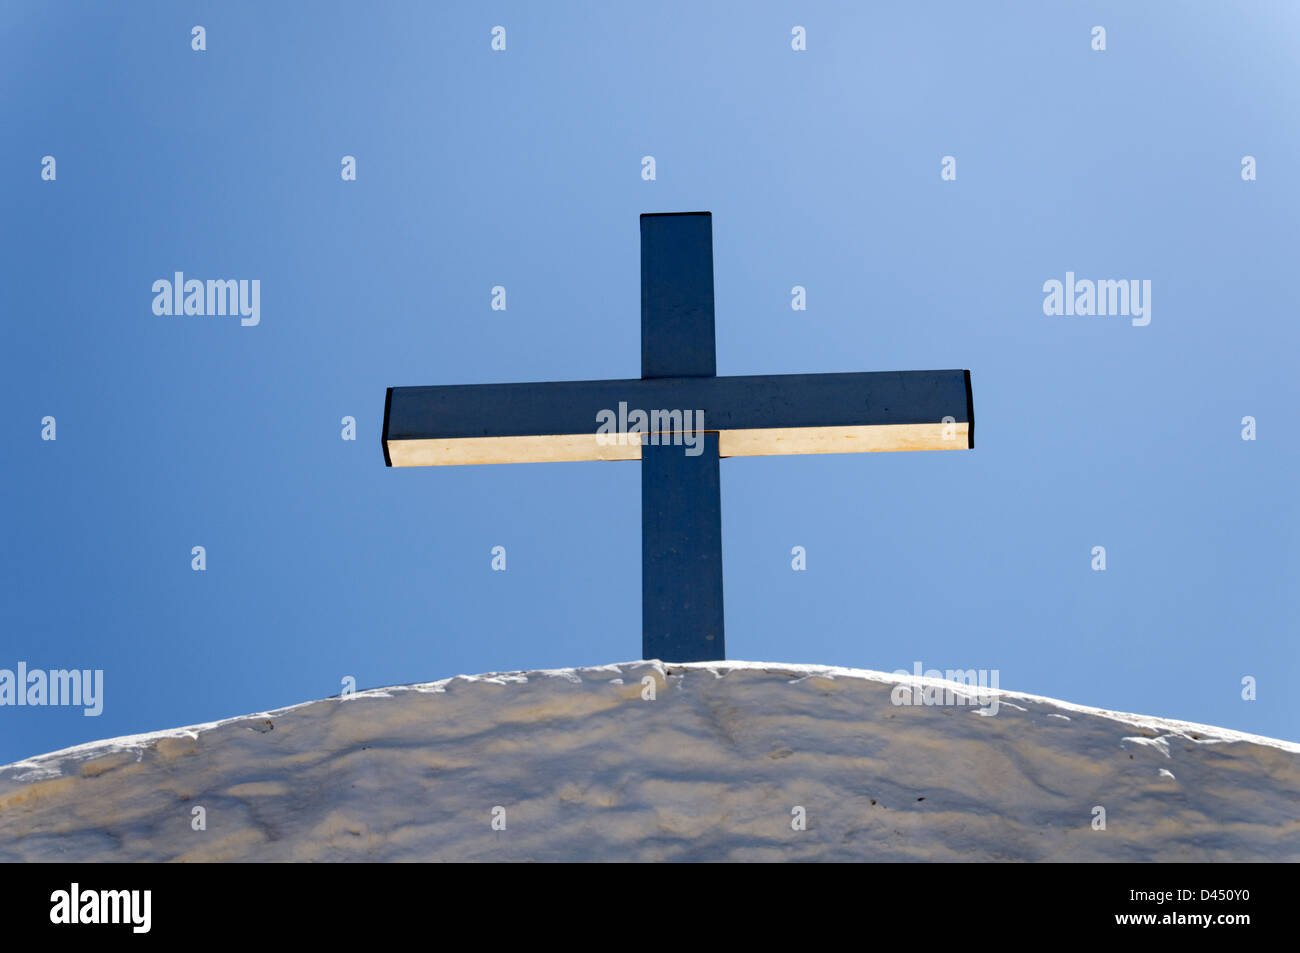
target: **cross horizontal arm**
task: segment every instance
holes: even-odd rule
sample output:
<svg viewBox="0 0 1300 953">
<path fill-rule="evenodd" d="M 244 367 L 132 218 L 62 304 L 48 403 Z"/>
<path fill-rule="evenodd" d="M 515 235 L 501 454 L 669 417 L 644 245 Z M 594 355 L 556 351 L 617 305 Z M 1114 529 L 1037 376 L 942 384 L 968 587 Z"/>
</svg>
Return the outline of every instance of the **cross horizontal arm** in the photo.
<svg viewBox="0 0 1300 953">
<path fill-rule="evenodd" d="M 937 370 L 830 374 L 660 378 L 623 380 L 400 387 L 388 389 L 383 438 L 385 457 L 390 467 L 557 461 L 641 459 L 640 444 L 597 440 L 598 413 L 640 410 L 648 414 L 648 432 L 668 434 L 683 428 L 670 414 L 655 418 L 654 411 L 704 411 L 704 431 L 719 434 L 720 456 L 969 448 L 973 446 L 973 411 L 968 370 Z"/>
</svg>

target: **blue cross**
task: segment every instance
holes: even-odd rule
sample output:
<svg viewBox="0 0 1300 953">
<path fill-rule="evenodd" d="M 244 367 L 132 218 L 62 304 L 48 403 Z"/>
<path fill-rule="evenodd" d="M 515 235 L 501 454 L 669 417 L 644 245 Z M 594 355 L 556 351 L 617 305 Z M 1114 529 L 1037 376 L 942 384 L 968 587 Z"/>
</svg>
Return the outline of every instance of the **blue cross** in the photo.
<svg viewBox="0 0 1300 953">
<path fill-rule="evenodd" d="M 711 212 L 641 215 L 641 379 L 632 380 L 398 387 L 387 390 L 383 435 L 384 460 L 389 467 L 587 460 L 641 460 L 642 476 L 643 658 L 679 662 L 725 659 L 719 459 L 731 456 L 973 448 L 973 406 L 969 371 L 954 370 L 716 377 Z M 612 419 L 632 421 L 629 436 L 612 439 L 599 425 Z M 701 424 L 686 411 L 704 411 Z"/>
</svg>

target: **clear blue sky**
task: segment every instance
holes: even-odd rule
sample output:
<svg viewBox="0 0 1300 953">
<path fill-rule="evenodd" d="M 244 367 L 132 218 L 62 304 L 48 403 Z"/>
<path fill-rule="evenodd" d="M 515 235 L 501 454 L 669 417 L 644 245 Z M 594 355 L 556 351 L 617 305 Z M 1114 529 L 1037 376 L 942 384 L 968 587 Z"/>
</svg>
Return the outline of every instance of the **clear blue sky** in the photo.
<svg viewBox="0 0 1300 953">
<path fill-rule="evenodd" d="M 386 386 L 639 376 L 639 213 L 713 211 L 719 374 L 971 368 L 978 432 L 975 451 L 736 459 L 722 462 L 728 654 L 733 658 L 856 666 L 998 669 L 1001 687 L 1297 739 L 1297 441 L 1296 221 L 1300 219 L 1300 8 L 1293 3 L 843 4 L 811 3 L 495 4 L 0 3 L 0 153 L 3 508 L 0 667 L 103 668 L 105 712 L 0 707 L 0 762 L 99 738 L 210 720 L 336 694 L 349 674 L 364 688 L 487 671 L 602 664 L 640 656 L 639 465 L 603 463 L 386 470 L 378 444 Z M 262 320 L 155 316 L 151 283 L 180 269 L 190 277 L 260 279 Z M 1042 284 L 1066 275 L 1152 280 L 1152 319 L 1044 316 Z M 507 546 L 508 571 L 490 571 L 492 546 Z M 808 51 L 790 50 L 792 26 L 807 27 Z M 357 157 L 357 181 L 340 180 L 341 156 Z M 790 310 L 793 285 L 807 287 L 808 311 Z M 1258 182 L 1241 180 L 1242 156 L 1257 157 Z M 357 418 L 359 440 L 340 440 L 342 416 Z M 190 570 L 192 546 L 206 546 L 207 572 Z M 940 180 L 942 156 L 957 157 L 957 181 Z M 808 571 L 791 571 L 792 546 L 807 548 Z M 507 287 L 507 311 L 488 308 L 495 284 Z M 207 27 L 207 51 L 190 50 L 193 25 Z M 1244 675 L 1258 678 L 1258 701 L 1240 699 Z M 1257 417 L 1258 440 L 1240 439 L 1242 416 Z M 1090 49 L 1092 26 L 1107 27 L 1107 51 Z M 1107 571 L 1090 570 L 1094 545 L 1107 547 Z M 41 181 L 42 156 L 57 158 L 57 180 Z M 489 49 L 496 24 L 507 27 L 507 51 Z M 57 441 L 40 439 L 43 416 L 57 418 Z M 645 154 L 657 158 L 657 181 L 640 178 Z"/>
</svg>

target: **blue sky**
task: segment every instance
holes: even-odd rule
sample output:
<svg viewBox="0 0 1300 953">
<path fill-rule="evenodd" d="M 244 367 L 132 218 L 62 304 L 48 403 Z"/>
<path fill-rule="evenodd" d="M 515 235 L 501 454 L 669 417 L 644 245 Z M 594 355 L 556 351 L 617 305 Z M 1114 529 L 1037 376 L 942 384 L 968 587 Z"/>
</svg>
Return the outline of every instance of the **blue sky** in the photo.
<svg viewBox="0 0 1300 953">
<path fill-rule="evenodd" d="M 1297 739 L 1297 444 L 1285 428 L 1297 400 L 1294 295 L 1300 64 L 1294 3 L 750 4 L 495 4 L 5 3 L 0 5 L 0 150 L 3 521 L 0 667 L 104 669 L 104 714 L 65 708 L 0 708 L 0 762 L 108 736 L 212 720 L 338 693 L 345 675 L 367 688 L 486 671 L 601 664 L 640 656 L 640 471 L 630 462 L 386 470 L 378 442 L 386 386 L 639 376 L 639 214 L 656 211 L 713 212 L 719 374 L 970 368 L 978 423 L 974 452 L 772 457 L 722 462 L 728 656 L 868 668 L 997 668 L 1001 687 Z M 152 283 L 179 270 L 189 277 L 259 279 L 262 320 L 154 315 Z M 1044 281 L 1077 276 L 1152 281 L 1151 319 L 1043 315 Z M 507 547 L 508 571 L 490 571 L 494 545 Z M 340 179 L 341 156 L 356 156 L 357 181 Z M 340 440 L 342 416 L 357 418 L 358 440 Z M 807 311 L 790 309 L 792 286 L 807 287 Z M 791 51 L 792 26 L 807 28 L 807 51 Z M 206 547 L 207 571 L 190 570 L 192 546 Z M 1258 181 L 1241 180 L 1244 155 L 1257 157 Z M 488 307 L 496 284 L 507 287 L 507 311 Z M 940 180 L 942 156 L 956 157 L 957 180 Z M 808 571 L 791 571 L 794 545 L 807 549 Z M 1244 415 L 1257 418 L 1258 440 L 1240 439 Z M 1107 28 L 1107 50 L 1091 50 L 1092 26 Z M 507 27 L 507 50 L 489 49 L 496 24 Z M 641 179 L 641 156 L 656 157 L 656 181 Z M 1106 546 L 1107 571 L 1090 569 L 1095 545 Z M 1257 700 L 1241 699 L 1242 677 L 1258 679 Z M 193 25 L 206 27 L 206 51 L 191 50 Z M 57 440 L 40 439 L 44 416 L 57 418 Z M 55 156 L 57 179 L 41 180 L 43 156 Z"/>
</svg>

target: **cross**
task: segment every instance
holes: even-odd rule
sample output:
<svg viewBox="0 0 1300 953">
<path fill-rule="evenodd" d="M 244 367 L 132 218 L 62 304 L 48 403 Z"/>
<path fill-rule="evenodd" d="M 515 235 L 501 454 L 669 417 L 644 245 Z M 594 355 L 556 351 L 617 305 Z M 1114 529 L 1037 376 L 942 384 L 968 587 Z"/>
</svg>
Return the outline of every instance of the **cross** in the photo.
<svg viewBox="0 0 1300 953">
<path fill-rule="evenodd" d="M 641 215 L 641 378 L 630 380 L 396 387 L 387 389 L 382 442 L 387 466 L 423 466 L 600 460 L 641 460 L 643 658 L 679 662 L 725 659 L 719 459 L 734 456 L 973 448 L 973 409 L 969 370 L 949 370 L 716 377 L 711 212 Z M 601 421 L 632 419 L 638 409 L 645 415 L 643 430 L 618 439 L 599 433 Z M 703 425 L 682 412 L 703 410 Z"/>
</svg>

